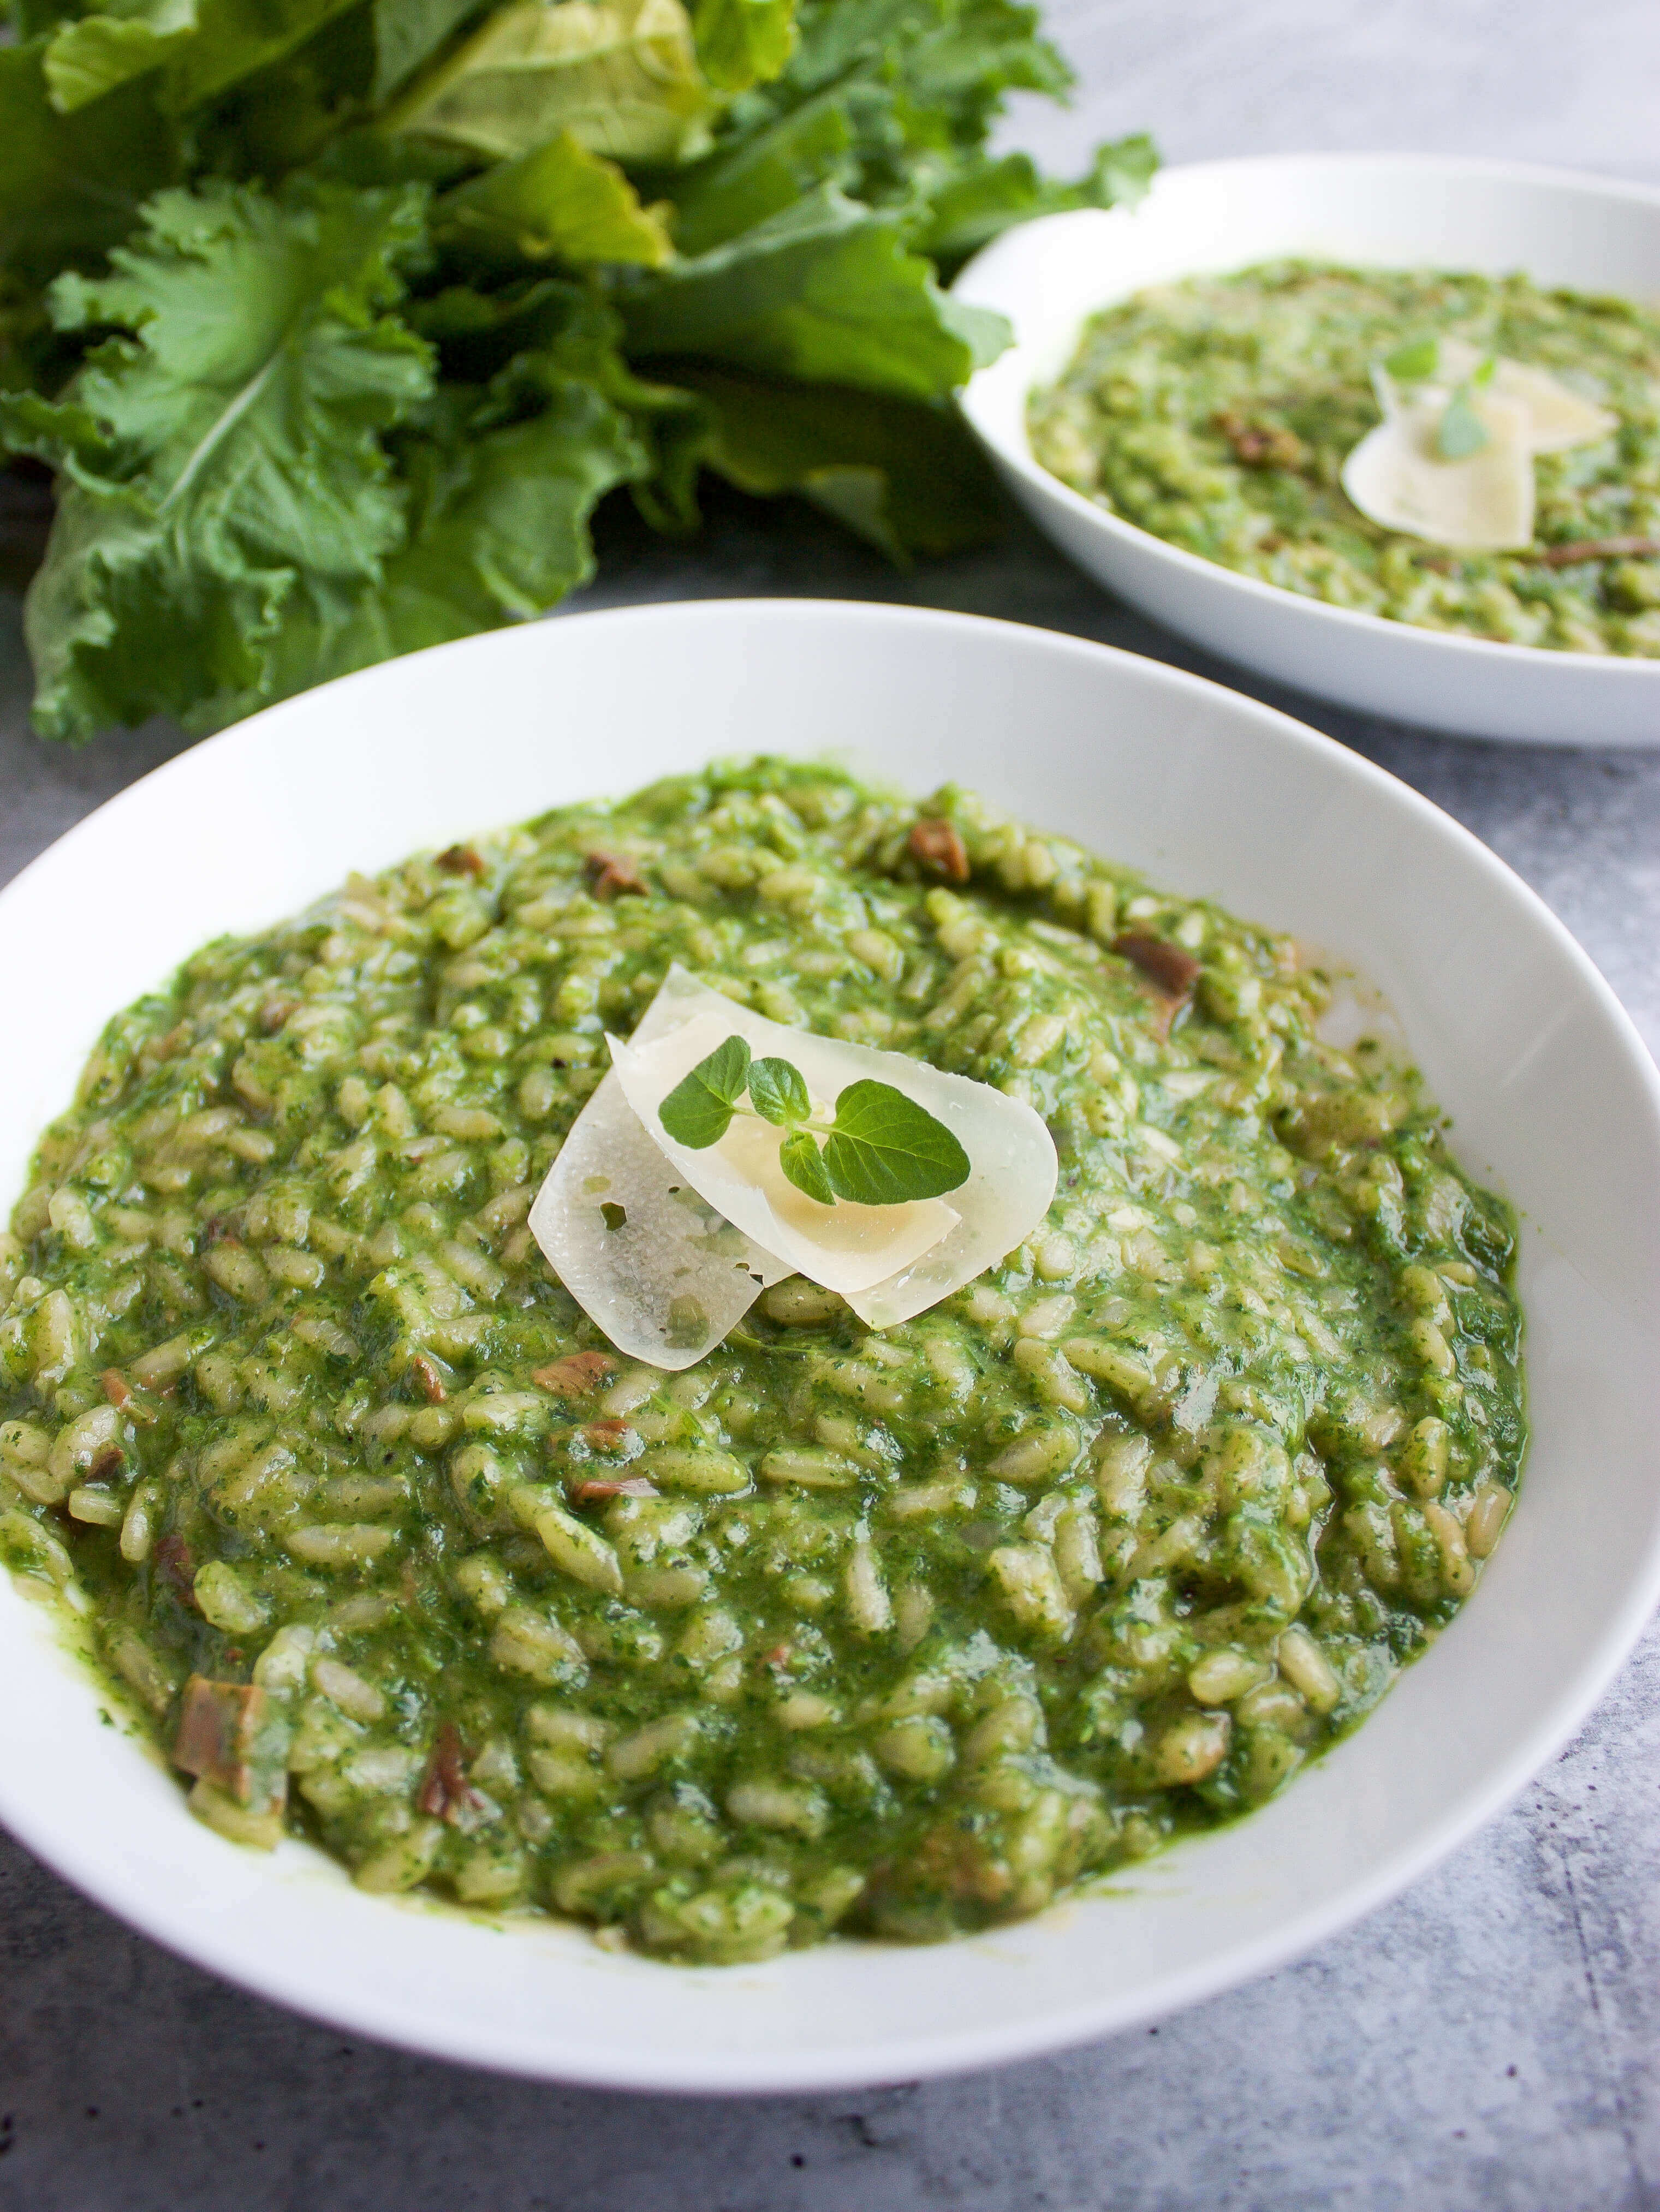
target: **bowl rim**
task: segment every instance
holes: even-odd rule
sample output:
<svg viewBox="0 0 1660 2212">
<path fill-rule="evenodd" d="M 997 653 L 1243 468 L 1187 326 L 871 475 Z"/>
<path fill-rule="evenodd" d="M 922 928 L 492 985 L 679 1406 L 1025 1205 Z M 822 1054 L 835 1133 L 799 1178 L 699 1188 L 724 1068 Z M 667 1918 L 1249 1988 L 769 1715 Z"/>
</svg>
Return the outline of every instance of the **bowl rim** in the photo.
<svg viewBox="0 0 1660 2212">
<path fill-rule="evenodd" d="M 1607 688 L 1660 684 L 1660 659 L 1587 653 L 1438 630 L 1307 596 L 1209 560 L 1102 508 L 1037 461 L 1025 433 L 1023 410 L 1038 380 L 1026 385 L 1016 441 L 984 420 L 982 405 L 989 380 L 1013 367 L 1024 343 L 1018 327 L 1012 348 L 975 374 L 958 397 L 958 410 L 990 455 L 1037 492 L 1141 558 L 1158 558 L 1180 574 L 1225 583 L 1255 604 L 1285 611 L 1287 603 L 1342 635 L 1411 641 L 1402 647 L 1515 670 L 1541 665 L 1572 668 L 1578 678 Z M 1660 187 L 1630 179 L 1492 157 L 1387 152 L 1313 151 L 1237 156 L 1171 165 L 1156 173 L 1146 199 L 1132 206 L 1068 210 L 1015 225 L 982 248 L 960 270 L 951 288 L 969 304 L 1008 312 L 986 289 L 1000 290 L 1006 271 L 1017 266 L 1036 234 L 1053 234 L 1056 228 L 1132 222 L 1167 180 L 1225 190 L 1231 181 L 1284 170 L 1319 167 L 1353 173 L 1365 168 L 1439 172 L 1450 181 L 1479 181 L 1545 188 L 1648 207 L 1660 218 Z M 1080 309 L 1069 343 L 1074 349 L 1085 318 L 1127 295 L 1119 293 Z"/>
<path fill-rule="evenodd" d="M 469 2031 L 465 2041 L 402 2016 L 371 1987 L 319 1995 L 305 1961 L 227 1957 L 235 1944 L 188 1913 L 179 1894 L 100 1858 L 99 1839 L 54 1816 L 0 1760 L 0 1819 L 52 1871 L 162 1947 L 243 1989 L 312 2018 L 428 2056 L 517 2075 L 613 2089 L 698 2095 L 830 2092 L 971 2071 L 1064 2050 L 1164 2017 L 1268 1973 L 1350 1926 L 1409 1887 L 1508 1804 L 1580 1726 L 1627 1657 L 1660 1598 L 1660 1530 L 1582 1657 L 1501 1765 L 1365 1879 L 1129 1998 L 1108 1994 L 1012 2025 L 976 2025 L 949 2033 L 915 2032 L 848 2051 L 723 2057 L 717 2042 L 701 2051 L 646 2055 L 625 2069 L 611 2051 L 591 2058 L 575 2038 L 556 2050 L 527 2030 Z M 1660 1072 L 1612 988 L 1547 903 L 1493 850 L 1414 787 L 1291 715 L 1206 678 L 1094 641 L 1003 619 L 879 603 L 771 598 L 648 603 L 575 614 L 560 621 L 605 626 L 624 647 L 629 630 L 666 632 L 685 623 L 848 624 L 883 632 L 1006 632 L 1012 647 L 1088 664 L 1106 676 L 1123 669 L 1173 695 L 1225 699 L 1229 714 L 1302 757 L 1326 761 L 1386 806 L 1403 809 L 1435 830 L 1452 856 L 1500 886 L 1566 958 L 1578 983 L 1633 1066 L 1660 1138 Z M 190 777 L 199 757 L 246 743 L 268 716 L 308 712 L 307 694 L 187 748 L 95 809 L 0 890 L 0 936 L 8 926 L 14 890 L 79 841 L 86 826 L 157 781 Z M 538 649 L 540 624 L 429 647 L 429 653 L 488 657 Z M 359 672 L 319 691 L 371 690 L 395 663 Z M 78 1664 L 54 1637 L 54 1657 Z M 1172 1864 L 1184 1850 L 1179 1843 L 1160 1857 Z"/>
</svg>

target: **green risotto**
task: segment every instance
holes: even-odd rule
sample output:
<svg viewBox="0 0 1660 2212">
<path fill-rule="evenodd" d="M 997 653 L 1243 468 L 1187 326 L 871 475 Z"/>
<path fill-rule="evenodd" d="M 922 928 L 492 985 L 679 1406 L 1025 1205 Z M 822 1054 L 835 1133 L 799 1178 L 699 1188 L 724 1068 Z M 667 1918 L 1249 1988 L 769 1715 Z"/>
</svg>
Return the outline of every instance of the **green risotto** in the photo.
<svg viewBox="0 0 1660 2212">
<path fill-rule="evenodd" d="M 1540 647 L 1660 658 L 1660 316 L 1621 300 L 1538 289 L 1524 278 L 1347 269 L 1289 261 L 1150 289 L 1093 318 L 1063 379 L 1029 403 L 1031 448 L 1043 465 L 1106 510 L 1189 552 L 1302 595 L 1416 625 Z M 1460 552 L 1379 526 L 1351 504 L 1339 482 L 1345 459 L 1381 418 L 1371 371 L 1407 342 L 1449 337 L 1547 371 L 1619 417 L 1619 430 L 1596 443 L 1534 459 L 1538 503 L 1533 547 L 1517 553 Z"/>
<path fill-rule="evenodd" d="M 21 1587 L 59 1606 L 216 1829 L 252 1844 L 309 1837 L 376 1892 L 428 1887 L 477 1909 L 555 1911 L 666 1959 L 735 1962 L 847 1931 L 926 1941 L 1034 1912 L 1073 1885 L 1256 1806 L 1366 1712 L 1462 1603 L 1511 1508 L 1526 1436 L 1511 1217 L 1457 1169 L 1414 1078 L 1378 1046 L 1321 1041 L 1329 981 L 1287 939 L 1140 881 L 949 787 L 919 807 L 827 769 L 767 759 L 718 767 L 404 864 L 251 939 L 217 941 L 108 1027 L 0 1243 L 0 1547 Z M 1027 1099 L 1047 1120 L 1061 1162 L 1053 1209 L 1023 1245 L 946 1303 L 880 1334 L 800 1276 L 775 1285 L 700 1364 L 674 1376 L 621 1359 L 553 1276 L 525 1224 L 531 1200 L 607 1063 L 602 1030 L 629 1031 L 675 961 L 769 1018 L 921 1057 Z M 559 1485 L 605 1577 L 574 1577 L 512 1508 L 523 1485 Z"/>
</svg>

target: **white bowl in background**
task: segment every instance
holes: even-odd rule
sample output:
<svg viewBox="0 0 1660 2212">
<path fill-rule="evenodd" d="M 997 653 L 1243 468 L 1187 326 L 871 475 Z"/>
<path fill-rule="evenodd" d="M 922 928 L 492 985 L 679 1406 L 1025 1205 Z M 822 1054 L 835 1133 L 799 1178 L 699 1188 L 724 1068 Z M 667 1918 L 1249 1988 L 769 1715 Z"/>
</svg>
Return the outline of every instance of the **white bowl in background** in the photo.
<svg viewBox="0 0 1660 2212">
<path fill-rule="evenodd" d="M 1471 1603 L 1362 1728 L 1265 1808 L 1026 1923 L 928 1949 L 840 1942 L 757 1966 L 693 1970 L 600 1950 L 579 1929 L 547 1922 L 493 1929 L 449 1910 L 368 1896 L 297 1842 L 266 1857 L 231 1844 L 191 1818 L 179 1785 L 129 1736 L 100 1725 L 96 1691 L 52 1639 L 46 1620 L 0 1576 L 0 1817 L 51 1866 L 137 1928 L 231 1980 L 350 2029 L 475 2064 L 623 2087 L 727 2092 L 821 2088 L 904 2079 L 1024 2057 L 1159 2015 L 1286 1960 L 1391 1895 L 1501 1806 L 1578 1723 L 1627 1654 L 1659 1591 L 1660 1079 L 1625 1014 L 1561 926 L 1503 864 L 1429 803 L 1351 752 L 1268 708 L 1150 660 L 1025 627 L 879 606 L 775 601 L 686 604 L 584 616 L 502 632 L 386 664 L 273 708 L 179 757 L 82 823 L 0 895 L 0 963 L 8 979 L 7 1080 L 0 1089 L 0 1194 L 19 1189 L 37 1133 L 64 1102 L 104 1021 L 215 934 L 268 925 L 362 868 L 751 747 L 848 755 L 920 793 L 952 777 L 1190 894 L 1204 893 L 1349 957 L 1390 995 L 1468 1166 L 1519 1206 L 1534 1443 L 1519 1508 Z"/>
<path fill-rule="evenodd" d="M 1660 304 L 1660 189 L 1494 161 L 1411 155 L 1322 155 L 1221 161 L 1164 169 L 1136 209 L 1061 214 L 1015 228 L 984 251 L 957 278 L 955 295 L 1009 317 L 1015 343 L 966 386 L 962 408 L 1016 501 L 1073 560 L 1124 600 L 1215 653 L 1289 685 L 1370 713 L 1469 736 L 1538 743 L 1632 746 L 1660 744 L 1660 663 L 1500 643 L 1427 629 L 1335 606 L 1246 576 L 1172 545 L 1107 512 L 1046 471 L 1032 455 L 1025 423 L 1028 395 L 1067 368 L 1087 318 L 1144 288 L 1288 256 L 1354 264 L 1526 274 L 1538 283 Z"/>
</svg>

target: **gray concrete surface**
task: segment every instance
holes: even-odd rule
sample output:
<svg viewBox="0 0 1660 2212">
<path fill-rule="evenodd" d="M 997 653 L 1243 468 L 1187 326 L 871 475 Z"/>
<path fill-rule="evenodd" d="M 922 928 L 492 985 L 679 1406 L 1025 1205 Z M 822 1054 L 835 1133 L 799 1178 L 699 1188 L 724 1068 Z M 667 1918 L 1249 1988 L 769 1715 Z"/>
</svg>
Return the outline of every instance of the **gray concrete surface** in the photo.
<svg viewBox="0 0 1660 2212">
<path fill-rule="evenodd" d="M 1402 1900 L 1293 1967 L 1156 2027 L 1075 2053 L 967 2080 L 857 2095 L 703 2104 L 612 2097 L 500 2081 L 341 2039 L 216 1983 L 125 1931 L 0 1838 L 0 2212 L 1645 2212 L 1660 2200 L 1660 1637 L 1652 1632 L 1581 1736 L 1510 1812 Z M 1086 76 L 1073 115 L 1019 119 L 1025 138 L 1059 161 L 1101 132 L 1151 125 L 1177 156 L 1311 145 L 1450 147 L 1659 175 L 1660 8 L 1603 0 L 1568 10 L 1527 0 L 1056 0 L 1049 13 Z M 1512 751 L 1412 733 L 1262 690 L 1415 784 L 1491 843 L 1549 901 L 1598 961 L 1653 1047 L 1660 1042 L 1660 756 Z M 981 611 L 1104 638 L 1237 681 L 1114 606 L 1021 532 L 995 552 L 897 578 L 805 514 L 757 519 L 733 507 L 690 558 L 613 530 L 603 583 L 585 603 L 772 591 L 874 597 Z M 72 757 L 39 747 L 24 730 L 27 683 L 13 613 L 0 611 L 0 879 L 179 742 L 159 728 Z"/>
</svg>

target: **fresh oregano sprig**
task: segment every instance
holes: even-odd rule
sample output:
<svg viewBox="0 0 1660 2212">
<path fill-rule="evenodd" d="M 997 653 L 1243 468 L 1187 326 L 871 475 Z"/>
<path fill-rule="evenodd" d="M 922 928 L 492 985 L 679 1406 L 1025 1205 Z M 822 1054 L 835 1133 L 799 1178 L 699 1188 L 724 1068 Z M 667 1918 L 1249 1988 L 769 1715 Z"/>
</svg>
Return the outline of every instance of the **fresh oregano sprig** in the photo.
<svg viewBox="0 0 1660 2212">
<path fill-rule="evenodd" d="M 1474 378 L 1461 383 L 1453 390 L 1437 429 L 1435 447 L 1441 459 L 1450 462 L 1464 459 L 1484 449 L 1490 441 L 1490 434 L 1474 406 L 1473 389 L 1484 380 L 1479 369 Z"/>
<path fill-rule="evenodd" d="M 1451 392 L 1436 429 L 1435 449 L 1440 459 L 1449 461 L 1462 460 L 1486 448 L 1491 435 L 1473 404 L 1475 392 L 1491 384 L 1498 366 L 1497 356 L 1488 354 L 1468 379 L 1460 382 Z M 1431 336 L 1407 343 L 1384 358 L 1382 367 L 1397 384 L 1426 383 L 1438 374 L 1440 366 L 1440 346 L 1438 339 Z"/>
<path fill-rule="evenodd" d="M 659 1108 L 659 1119 L 670 1138 L 692 1150 L 707 1149 L 723 1138 L 736 1115 L 761 1119 L 786 1131 L 780 1153 L 780 1168 L 793 1185 L 819 1203 L 831 1206 L 839 1199 L 877 1206 L 933 1198 L 959 1187 L 971 1172 L 969 1157 L 950 1129 L 893 1085 L 862 1079 L 841 1090 L 830 1121 L 814 1114 L 808 1086 L 800 1070 L 783 1058 L 752 1058 L 747 1042 L 735 1034 L 724 1041 L 668 1093 Z"/>
</svg>

